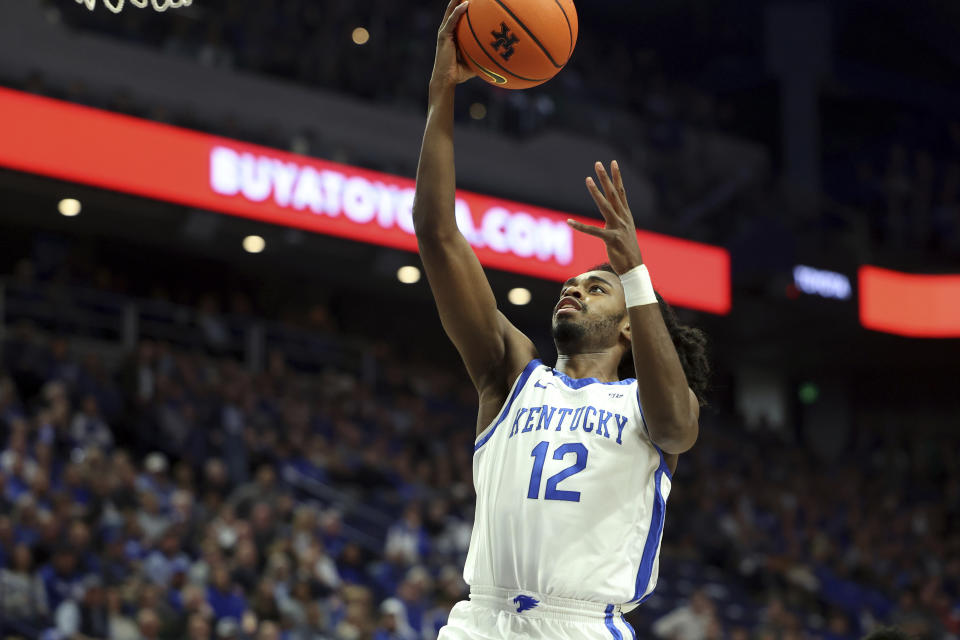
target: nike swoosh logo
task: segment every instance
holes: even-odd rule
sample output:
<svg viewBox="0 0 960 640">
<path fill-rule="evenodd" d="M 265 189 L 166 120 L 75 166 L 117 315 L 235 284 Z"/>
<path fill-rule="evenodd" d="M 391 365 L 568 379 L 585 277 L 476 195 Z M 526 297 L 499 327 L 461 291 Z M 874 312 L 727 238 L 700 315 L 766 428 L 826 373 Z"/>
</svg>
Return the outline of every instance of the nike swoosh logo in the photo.
<svg viewBox="0 0 960 640">
<path fill-rule="evenodd" d="M 548 386 L 540 383 L 539 381 L 535 381 L 534 387 L 539 388 L 548 388 Z"/>
<path fill-rule="evenodd" d="M 472 57 L 467 54 L 461 49 L 461 53 L 464 53 L 471 63 L 477 67 L 481 71 L 494 83 L 498 85 L 503 85 L 507 84 L 507 79 L 503 76 L 494 72 L 480 64 Z"/>
</svg>

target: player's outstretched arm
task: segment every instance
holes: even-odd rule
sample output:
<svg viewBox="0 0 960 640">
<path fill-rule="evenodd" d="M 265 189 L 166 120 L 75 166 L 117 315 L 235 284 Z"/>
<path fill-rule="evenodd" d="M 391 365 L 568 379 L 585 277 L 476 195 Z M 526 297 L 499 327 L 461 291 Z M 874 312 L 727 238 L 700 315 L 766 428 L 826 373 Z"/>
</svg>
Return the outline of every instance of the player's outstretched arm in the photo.
<svg viewBox="0 0 960 640">
<path fill-rule="evenodd" d="M 508 387 L 513 378 L 534 355 L 532 343 L 507 321 L 497 308 L 495 297 L 475 253 L 457 227 L 455 215 L 455 179 L 453 125 L 454 94 L 456 85 L 475 75 L 458 60 L 454 36 L 456 25 L 466 7 L 466 1 L 450 0 L 439 32 L 435 64 L 430 83 L 427 120 L 417 173 L 413 218 L 420 253 L 444 329 L 457 348 L 475 385 L 481 392 L 491 387 Z"/>
<path fill-rule="evenodd" d="M 645 420 L 651 440 L 666 454 L 680 454 L 690 449 L 698 437 L 699 402 L 689 386 L 678 355 L 658 305 L 654 299 L 653 303 L 628 306 L 632 347 L 635 363 L 643 363 L 643 375 L 637 374 L 638 390 Z M 632 215 L 629 209 L 618 164 L 614 161 L 611 166 L 612 180 L 601 163 L 597 162 L 595 167 L 598 178 L 603 188 L 602 193 L 592 178 L 586 178 L 587 187 L 605 221 L 603 229 L 568 219 L 568 224 L 577 230 L 600 238 L 605 242 L 610 263 L 620 276 L 643 264 Z"/>
</svg>

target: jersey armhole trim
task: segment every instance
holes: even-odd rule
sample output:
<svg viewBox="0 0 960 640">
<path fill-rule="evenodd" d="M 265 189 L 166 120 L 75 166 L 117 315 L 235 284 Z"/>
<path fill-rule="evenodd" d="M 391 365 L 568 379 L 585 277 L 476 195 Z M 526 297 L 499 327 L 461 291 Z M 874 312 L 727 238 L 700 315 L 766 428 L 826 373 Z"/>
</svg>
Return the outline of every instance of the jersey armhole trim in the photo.
<svg viewBox="0 0 960 640">
<path fill-rule="evenodd" d="M 495 422 L 490 425 L 477 436 L 475 443 L 474 452 L 480 449 L 492 436 L 497 428 L 503 421 L 509 413 L 513 403 L 523 388 L 530 376 L 542 363 L 539 359 L 533 359 L 528 363 L 515 382 L 510 395 L 500 412 Z"/>
<path fill-rule="evenodd" d="M 649 442 L 658 452 L 660 460 L 660 464 L 657 471 L 660 472 L 665 473 L 672 483 L 673 478 L 672 473 L 666 463 L 663 451 L 654 443 L 650 437 L 639 396 L 639 388 L 638 386 L 636 395 L 637 401 L 637 405 L 640 413 L 641 421 L 644 432 L 647 436 Z"/>
<path fill-rule="evenodd" d="M 637 406 L 640 414 L 642 427 L 649 440 L 650 436 L 645 419 L 639 394 L 639 384 L 637 384 L 636 394 Z"/>
</svg>

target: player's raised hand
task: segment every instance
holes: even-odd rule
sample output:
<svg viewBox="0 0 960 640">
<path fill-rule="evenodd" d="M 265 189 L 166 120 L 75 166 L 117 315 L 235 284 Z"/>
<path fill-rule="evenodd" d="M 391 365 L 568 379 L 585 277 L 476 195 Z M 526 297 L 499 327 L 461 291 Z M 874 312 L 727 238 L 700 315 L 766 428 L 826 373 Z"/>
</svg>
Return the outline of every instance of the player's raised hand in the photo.
<svg viewBox="0 0 960 640">
<path fill-rule="evenodd" d="M 431 91 L 459 84 L 477 75 L 461 62 L 455 40 L 455 33 L 458 22 L 465 12 L 468 5 L 468 0 L 450 0 L 445 12 L 438 35 L 435 63 L 430 84 Z"/>
<path fill-rule="evenodd" d="M 586 185 L 605 221 L 604 227 L 589 225 L 570 219 L 566 222 L 575 230 L 598 237 L 605 242 L 610 263 L 616 272 L 621 275 L 643 263 L 633 218 L 629 208 L 618 163 L 614 160 L 611 165 L 612 180 L 601 162 L 596 162 L 595 169 L 602 191 L 591 177 L 586 177 Z"/>
</svg>

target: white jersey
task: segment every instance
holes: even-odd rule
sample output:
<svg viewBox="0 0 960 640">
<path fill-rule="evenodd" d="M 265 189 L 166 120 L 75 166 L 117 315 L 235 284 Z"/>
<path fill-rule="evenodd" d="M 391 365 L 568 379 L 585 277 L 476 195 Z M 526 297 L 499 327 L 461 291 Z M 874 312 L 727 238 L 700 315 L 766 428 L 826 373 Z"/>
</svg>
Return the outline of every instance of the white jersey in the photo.
<svg viewBox="0 0 960 640">
<path fill-rule="evenodd" d="M 671 476 L 660 450 L 648 439 L 635 379 L 604 383 L 593 378 L 573 379 L 533 359 L 518 378 L 498 416 L 476 439 L 472 472 L 477 496 L 474 526 L 463 576 L 471 587 L 507 589 L 581 601 L 618 604 L 628 611 L 652 592 L 656 584 L 666 503 L 671 487 Z"/>
</svg>

